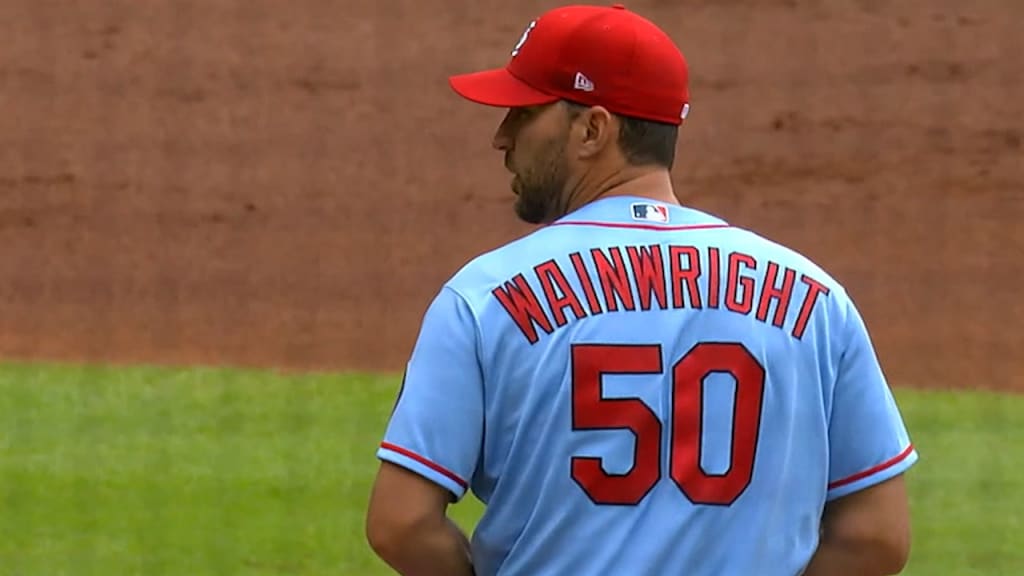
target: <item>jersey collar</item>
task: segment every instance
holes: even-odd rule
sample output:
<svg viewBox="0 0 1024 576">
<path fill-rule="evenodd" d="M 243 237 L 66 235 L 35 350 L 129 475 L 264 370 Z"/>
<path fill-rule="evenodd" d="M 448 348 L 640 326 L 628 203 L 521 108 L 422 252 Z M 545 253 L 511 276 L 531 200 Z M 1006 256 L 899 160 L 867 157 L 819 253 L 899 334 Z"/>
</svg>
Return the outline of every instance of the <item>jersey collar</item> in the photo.
<svg viewBox="0 0 1024 576">
<path fill-rule="evenodd" d="M 598 199 L 553 222 L 552 226 L 574 225 L 583 227 L 588 225 L 623 228 L 661 229 L 712 228 L 729 227 L 728 223 L 721 219 L 695 209 L 633 196 L 613 196 Z"/>
</svg>

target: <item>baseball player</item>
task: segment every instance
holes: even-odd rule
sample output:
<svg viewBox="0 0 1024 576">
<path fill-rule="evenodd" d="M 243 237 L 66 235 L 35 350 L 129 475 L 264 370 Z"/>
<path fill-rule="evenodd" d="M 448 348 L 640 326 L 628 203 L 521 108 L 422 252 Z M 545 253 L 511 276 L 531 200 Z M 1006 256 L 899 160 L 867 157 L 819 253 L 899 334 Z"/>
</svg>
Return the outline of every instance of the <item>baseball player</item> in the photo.
<svg viewBox="0 0 1024 576">
<path fill-rule="evenodd" d="M 667 35 L 648 20 L 618 6 L 568 6 L 545 13 L 527 27 L 505 68 L 450 78 L 452 89 L 470 101 L 509 109 L 492 142 L 504 155 L 519 218 L 541 226 L 531 234 L 472 260 L 442 286 L 426 312 L 378 456 L 381 462 L 367 514 L 367 537 L 375 552 L 398 573 L 410 575 L 546 576 L 645 575 L 867 576 L 899 573 L 908 555 L 910 532 L 903 474 L 918 458 L 884 377 L 861 316 L 845 289 L 818 266 L 796 252 L 678 202 L 670 180 L 678 129 L 689 109 L 687 61 Z M 470 540 L 446 515 L 447 506 L 472 491 L 487 507 Z"/>
</svg>

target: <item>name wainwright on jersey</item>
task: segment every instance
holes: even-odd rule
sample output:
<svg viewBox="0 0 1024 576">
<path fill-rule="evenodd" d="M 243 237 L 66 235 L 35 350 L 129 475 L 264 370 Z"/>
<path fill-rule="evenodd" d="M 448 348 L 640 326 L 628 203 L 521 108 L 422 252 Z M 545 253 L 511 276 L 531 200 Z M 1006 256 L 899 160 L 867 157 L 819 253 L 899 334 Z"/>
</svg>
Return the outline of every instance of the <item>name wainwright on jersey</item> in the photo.
<svg viewBox="0 0 1024 576">
<path fill-rule="evenodd" d="M 522 272 L 492 290 L 492 294 L 504 308 L 530 344 L 538 342 L 541 336 L 537 328 L 548 334 L 568 323 L 568 311 L 578 319 L 607 312 L 649 310 L 655 305 L 660 309 L 724 309 L 734 313 L 748 315 L 753 313 L 758 321 L 784 330 L 795 289 L 799 285 L 805 288 L 799 312 L 788 328 L 793 338 L 801 339 L 820 297 L 829 295 L 829 288 L 808 275 L 771 261 L 759 262 L 753 256 L 740 252 L 721 253 L 719 248 L 709 247 L 703 250 L 693 246 L 679 245 L 656 245 L 613 247 L 574 253 L 567 255 L 583 293 L 577 294 L 561 265 L 554 259 L 536 265 L 532 271 L 547 307 Z M 748 272 L 758 270 L 759 265 L 765 266 L 763 279 Z M 707 275 L 704 286 L 699 281 L 703 273 Z"/>
</svg>

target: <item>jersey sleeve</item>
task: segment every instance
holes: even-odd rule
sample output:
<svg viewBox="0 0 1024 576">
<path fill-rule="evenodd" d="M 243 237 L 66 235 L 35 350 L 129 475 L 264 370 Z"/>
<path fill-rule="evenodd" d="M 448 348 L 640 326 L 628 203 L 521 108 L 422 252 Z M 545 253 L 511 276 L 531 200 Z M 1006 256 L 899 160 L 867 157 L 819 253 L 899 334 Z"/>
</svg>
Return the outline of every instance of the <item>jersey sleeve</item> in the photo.
<svg viewBox="0 0 1024 576">
<path fill-rule="evenodd" d="M 827 500 L 832 500 L 885 481 L 905 471 L 917 461 L 918 455 L 911 442 L 903 420 L 880 365 L 862 317 L 852 302 L 847 301 L 845 344 L 838 365 L 829 428 L 830 460 Z"/>
<path fill-rule="evenodd" d="M 406 468 L 446 488 L 457 501 L 464 496 L 477 465 L 482 443 L 483 427 L 483 379 L 478 353 L 478 333 L 476 320 L 469 306 L 461 296 L 446 285 L 434 299 L 424 316 L 419 335 L 407 365 L 402 384 L 382 442 L 377 452 L 378 458 Z"/>
</svg>

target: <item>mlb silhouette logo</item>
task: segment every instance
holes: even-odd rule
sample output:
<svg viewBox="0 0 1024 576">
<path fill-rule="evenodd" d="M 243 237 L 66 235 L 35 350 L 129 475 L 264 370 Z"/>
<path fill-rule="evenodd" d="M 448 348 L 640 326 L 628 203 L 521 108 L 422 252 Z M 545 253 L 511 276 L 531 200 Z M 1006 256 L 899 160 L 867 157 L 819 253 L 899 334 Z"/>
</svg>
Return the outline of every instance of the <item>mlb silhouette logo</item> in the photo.
<svg viewBox="0 0 1024 576">
<path fill-rule="evenodd" d="M 631 205 L 632 213 L 632 219 L 640 221 L 645 221 L 663 223 L 669 222 L 669 212 L 667 207 L 662 205 L 642 203 L 635 203 Z"/>
</svg>

